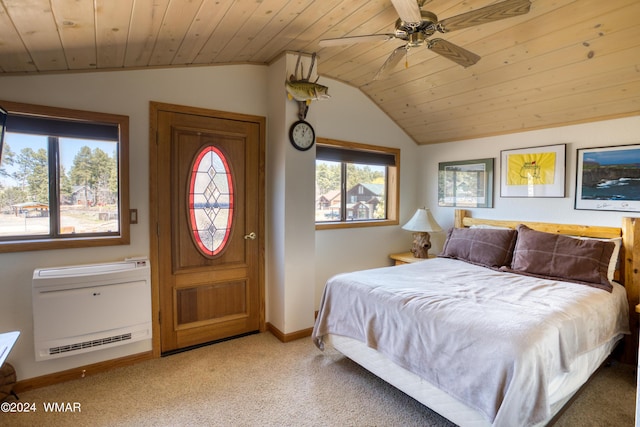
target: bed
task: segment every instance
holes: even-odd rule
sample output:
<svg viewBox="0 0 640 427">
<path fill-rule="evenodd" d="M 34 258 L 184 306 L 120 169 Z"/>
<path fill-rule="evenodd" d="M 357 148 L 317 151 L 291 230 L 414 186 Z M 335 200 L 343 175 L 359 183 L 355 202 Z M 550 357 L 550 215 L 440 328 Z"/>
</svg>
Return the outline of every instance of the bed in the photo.
<svg viewBox="0 0 640 427">
<path fill-rule="evenodd" d="M 632 364 L 637 356 L 637 320 L 633 310 L 638 302 L 638 261 L 633 258 L 634 241 L 640 236 L 635 219 L 624 217 L 622 227 L 596 227 L 512 221 L 483 220 L 470 217 L 468 211 L 456 210 L 455 229 L 449 231 L 441 256 L 418 263 L 340 274 L 327 281 L 312 336 L 315 344 L 322 350 L 327 344 L 459 426 L 524 426 L 548 424 L 622 342 L 622 360 Z"/>
</svg>

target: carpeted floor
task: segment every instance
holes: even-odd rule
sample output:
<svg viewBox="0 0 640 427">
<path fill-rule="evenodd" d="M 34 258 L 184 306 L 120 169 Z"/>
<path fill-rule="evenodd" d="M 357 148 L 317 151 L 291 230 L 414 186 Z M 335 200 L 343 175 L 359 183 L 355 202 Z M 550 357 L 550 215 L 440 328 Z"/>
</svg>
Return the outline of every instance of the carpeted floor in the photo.
<svg viewBox="0 0 640 427">
<path fill-rule="evenodd" d="M 0 413 L 0 425 L 7 426 L 357 426 L 453 426 L 449 422 L 332 350 L 320 352 L 308 338 L 284 344 L 267 332 L 216 344 L 69 382 L 22 393 L 19 400 L 36 408 L 34 413 Z M 601 370 L 555 426 L 576 427 L 634 426 L 635 409 L 635 371 L 632 366 L 616 364 Z M 45 412 L 45 404 L 68 403 L 67 408 L 81 407 L 79 412 Z"/>
</svg>

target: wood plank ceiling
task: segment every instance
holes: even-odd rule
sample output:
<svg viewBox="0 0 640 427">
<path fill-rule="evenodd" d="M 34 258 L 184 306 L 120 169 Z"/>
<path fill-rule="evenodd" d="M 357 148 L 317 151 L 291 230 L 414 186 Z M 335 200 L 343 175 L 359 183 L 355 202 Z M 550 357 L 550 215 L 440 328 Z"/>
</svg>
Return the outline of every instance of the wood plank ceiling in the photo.
<svg viewBox="0 0 640 427">
<path fill-rule="evenodd" d="M 530 13 L 438 36 L 482 56 L 480 62 L 466 69 L 423 47 L 411 49 L 407 55 L 408 69 L 400 66 L 388 77 L 374 82 L 373 78 L 392 50 L 404 43 L 400 39 L 320 48 L 319 39 L 392 32 L 398 15 L 389 0 L 0 0 L 0 75 L 111 70 L 241 63 L 268 64 L 286 51 L 318 52 L 318 73 L 359 88 L 419 144 L 430 144 L 640 114 L 640 0 L 532 0 Z M 423 8 L 436 14 L 439 20 L 498 2 L 494 0 L 427 0 Z"/>
</svg>

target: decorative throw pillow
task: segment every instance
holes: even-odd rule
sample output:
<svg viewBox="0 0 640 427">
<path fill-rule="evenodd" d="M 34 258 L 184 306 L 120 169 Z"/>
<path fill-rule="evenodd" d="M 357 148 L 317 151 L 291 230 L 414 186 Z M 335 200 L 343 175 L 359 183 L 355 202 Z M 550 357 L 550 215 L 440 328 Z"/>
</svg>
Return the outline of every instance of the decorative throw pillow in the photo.
<svg viewBox="0 0 640 427">
<path fill-rule="evenodd" d="M 614 243 L 614 249 L 610 259 L 608 269 L 607 276 L 609 281 L 615 281 L 615 272 L 618 266 L 618 262 L 620 250 L 622 242 L 622 237 L 607 239 L 594 238 L 586 237 L 581 237 L 571 236 L 572 238 L 576 238 L 582 240 L 596 240 Z"/>
<path fill-rule="evenodd" d="M 557 234 L 535 231 L 522 224 L 517 227 L 518 235 L 510 268 L 503 268 L 503 270 L 546 278 L 556 279 L 585 284 L 607 290 L 611 293 L 612 287 L 607 277 L 611 257 L 614 250 L 615 243 L 597 240 L 583 240 Z"/>
<path fill-rule="evenodd" d="M 516 230 L 508 229 L 458 228 L 452 228 L 448 232 L 442 253 L 437 256 L 441 257 L 452 258 L 495 269 L 510 264 L 517 235 Z"/>
</svg>

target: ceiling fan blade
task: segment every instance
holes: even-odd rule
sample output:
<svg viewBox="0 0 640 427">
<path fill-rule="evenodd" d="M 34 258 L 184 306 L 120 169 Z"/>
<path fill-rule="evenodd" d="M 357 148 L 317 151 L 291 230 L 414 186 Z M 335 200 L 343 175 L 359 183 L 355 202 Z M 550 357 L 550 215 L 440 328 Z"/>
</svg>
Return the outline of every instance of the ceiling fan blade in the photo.
<svg viewBox="0 0 640 427">
<path fill-rule="evenodd" d="M 390 55 L 374 77 L 374 80 L 378 80 L 387 76 L 398 64 L 407 53 L 407 45 L 403 45 L 395 49 Z"/>
<path fill-rule="evenodd" d="M 421 12 L 417 0 L 391 0 L 392 3 L 402 21 L 406 23 L 418 23 L 422 22 Z"/>
<path fill-rule="evenodd" d="M 384 41 L 396 38 L 394 34 L 376 34 L 374 35 L 351 36 L 338 38 L 323 39 L 319 41 L 319 47 L 327 47 L 358 43 L 365 42 Z"/>
<path fill-rule="evenodd" d="M 475 10 L 471 11 L 442 20 L 437 24 L 438 31 L 444 33 L 495 21 L 520 15 L 528 13 L 531 5 L 530 0 L 508 0 L 503 2 L 491 5 Z"/>
<path fill-rule="evenodd" d="M 464 67 L 466 67 L 476 64 L 480 59 L 481 57 L 459 46 L 445 40 L 436 38 L 429 41 L 427 45 L 428 48 L 438 54 Z"/>
</svg>

